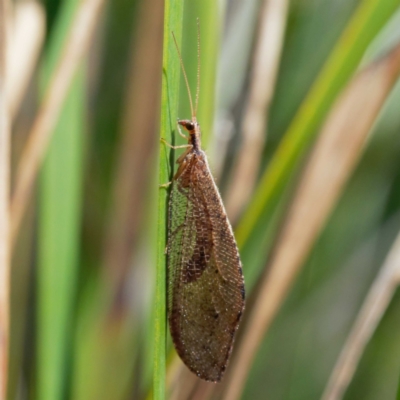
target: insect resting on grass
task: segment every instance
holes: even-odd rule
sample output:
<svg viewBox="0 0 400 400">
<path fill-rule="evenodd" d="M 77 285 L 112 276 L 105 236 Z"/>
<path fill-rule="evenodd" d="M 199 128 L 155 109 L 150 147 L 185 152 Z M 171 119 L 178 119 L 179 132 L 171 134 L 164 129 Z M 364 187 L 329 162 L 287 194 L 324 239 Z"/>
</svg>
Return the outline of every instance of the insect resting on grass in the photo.
<svg viewBox="0 0 400 400">
<path fill-rule="evenodd" d="M 209 381 L 216 382 L 220 381 L 226 369 L 231 352 L 236 332 L 244 309 L 245 297 L 244 281 L 241 263 L 235 239 L 220 196 L 209 168 L 206 155 L 201 149 L 200 128 L 196 118 L 199 94 L 200 70 L 200 46 L 199 24 L 198 20 L 198 63 L 196 100 L 194 109 L 189 85 L 182 58 L 174 34 L 172 33 L 178 54 L 188 92 L 192 117 L 188 120 L 178 120 L 178 132 L 189 142 L 185 146 L 173 146 L 161 140 L 167 145 L 173 148 L 187 148 L 177 160 L 178 169 L 171 183 L 162 186 L 172 185 L 169 204 L 169 217 L 167 255 L 168 259 L 168 315 L 170 331 L 176 351 L 186 366 L 200 378 Z M 184 126 L 189 135 L 184 135 L 179 127 Z"/>
</svg>

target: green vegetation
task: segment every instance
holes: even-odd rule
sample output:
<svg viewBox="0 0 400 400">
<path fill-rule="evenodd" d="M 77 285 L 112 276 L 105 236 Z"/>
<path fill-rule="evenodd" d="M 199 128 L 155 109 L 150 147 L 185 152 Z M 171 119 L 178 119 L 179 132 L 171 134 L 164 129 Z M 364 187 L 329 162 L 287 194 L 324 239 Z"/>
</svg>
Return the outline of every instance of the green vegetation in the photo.
<svg viewBox="0 0 400 400">
<path fill-rule="evenodd" d="M 160 143 L 160 137 L 173 144 L 184 143 L 176 129 L 176 118 L 190 118 L 189 103 L 171 30 L 181 47 L 193 99 L 195 95 L 197 67 L 197 17 L 200 21 L 201 79 L 198 119 L 202 128 L 202 144 L 207 153 L 223 198 L 227 196 L 243 142 L 242 133 L 264 2 L 217 2 L 210 0 L 165 0 L 163 14 L 158 1 L 115 0 L 106 4 L 96 24 L 95 34 L 71 83 L 40 172 L 13 254 L 9 399 L 73 400 L 104 400 L 189 398 L 188 392 L 205 399 L 209 388 L 188 378 L 170 342 L 166 314 L 166 261 L 168 188 L 158 186 L 171 181 L 179 152 Z M 400 230 L 400 116 L 397 108 L 400 103 L 400 0 L 301 1 L 293 0 L 283 16 L 286 24 L 276 80 L 272 80 L 272 104 L 263 105 L 266 138 L 255 173 L 256 183 L 234 227 L 242 258 L 247 290 L 246 315 L 251 315 L 253 301 L 261 295 L 258 285 L 271 266 L 273 256 L 282 239 L 282 227 L 290 221 L 289 208 L 297 198 L 297 188 L 314 147 L 345 94 L 353 93 L 355 79 L 367 71 L 372 71 L 363 95 L 347 105 L 336 128 L 347 133 L 345 141 L 332 147 L 333 159 L 341 166 L 340 148 L 352 148 L 355 162 L 346 169 L 346 177 L 299 264 L 299 269 L 258 349 L 245 380 L 241 399 L 319 399 L 326 388 L 334 366 L 361 307 Z M 381 314 L 376 328 L 367 342 L 343 398 L 368 400 L 400 398 L 400 298 L 398 290 Z M 37 70 L 13 125 L 13 169 L 17 166 L 36 107 L 59 61 L 80 1 L 49 0 L 43 4 L 49 23 Z M 228 372 L 236 368 L 235 352 L 245 341 L 239 335 Z M 210 389 L 214 398 L 222 398 L 225 382 Z M 352 113 L 362 103 L 368 111 L 368 100 L 375 101 L 373 111 Z M 306 237 L 313 214 L 304 215 L 303 233 Z M 359 146 L 352 147 L 352 137 L 361 129 L 363 136 Z M 325 188 L 316 194 L 315 209 L 324 201 Z"/>
</svg>

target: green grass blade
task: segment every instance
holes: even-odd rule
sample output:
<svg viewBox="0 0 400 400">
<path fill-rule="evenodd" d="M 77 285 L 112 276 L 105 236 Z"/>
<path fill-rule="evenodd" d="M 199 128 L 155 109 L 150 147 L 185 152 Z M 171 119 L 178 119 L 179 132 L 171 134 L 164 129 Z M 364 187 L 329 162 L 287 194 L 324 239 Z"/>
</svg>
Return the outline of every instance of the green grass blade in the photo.
<svg viewBox="0 0 400 400">
<path fill-rule="evenodd" d="M 165 399 L 166 339 L 166 258 L 164 251 L 166 246 L 167 226 L 167 203 L 168 193 L 166 189 L 160 188 L 159 192 L 158 207 L 157 262 L 154 331 L 154 360 L 153 383 L 153 399 Z M 181 41 L 183 8 L 183 2 L 178 0 L 166 0 L 165 5 L 164 28 L 163 60 L 161 126 L 160 135 L 170 143 L 172 142 L 172 132 L 175 128 L 178 108 L 180 68 L 171 32 L 175 33 L 178 43 Z M 160 145 L 159 166 L 159 183 L 163 184 L 171 180 L 170 161 L 170 150 L 164 145 Z"/>
<path fill-rule="evenodd" d="M 318 128 L 338 95 L 356 69 L 365 51 L 372 40 L 400 4 L 399 0 L 365 0 L 359 6 L 310 91 L 293 120 L 267 169 L 263 174 L 252 201 L 236 229 L 236 236 L 238 244 L 241 248 L 245 245 L 258 222 L 265 213 L 272 214 L 277 200 L 285 187 L 286 182 L 297 163 L 318 132 Z"/>
<path fill-rule="evenodd" d="M 71 328 L 72 309 L 74 305 L 79 246 L 80 201 L 82 145 L 83 75 L 75 80 L 65 104 L 40 176 L 39 256 L 38 297 L 38 399 L 63 399 L 67 369 L 66 361 L 72 335 Z"/>
<path fill-rule="evenodd" d="M 133 375 L 133 368 L 139 348 L 137 344 L 137 337 L 135 329 L 135 320 L 124 315 L 110 315 L 109 311 L 112 306 L 113 293 L 108 280 L 95 279 L 87 286 L 84 294 L 80 296 L 79 311 L 76 323 L 73 352 L 74 356 L 70 389 L 72 400 L 106 400 L 111 399 L 116 400 L 125 399 L 127 395 L 138 383 L 139 377 Z"/>
<path fill-rule="evenodd" d="M 70 345 L 71 332 L 70 332 L 72 309 L 75 298 L 76 277 L 78 260 L 82 147 L 83 96 L 83 75 L 81 72 L 73 83 L 61 114 L 40 175 L 39 212 L 38 279 L 37 366 L 37 399 L 63 399 L 66 386 L 68 349 Z M 71 0 L 64 5 L 48 46 L 42 71 L 44 85 L 55 67 L 78 2 Z"/>
</svg>

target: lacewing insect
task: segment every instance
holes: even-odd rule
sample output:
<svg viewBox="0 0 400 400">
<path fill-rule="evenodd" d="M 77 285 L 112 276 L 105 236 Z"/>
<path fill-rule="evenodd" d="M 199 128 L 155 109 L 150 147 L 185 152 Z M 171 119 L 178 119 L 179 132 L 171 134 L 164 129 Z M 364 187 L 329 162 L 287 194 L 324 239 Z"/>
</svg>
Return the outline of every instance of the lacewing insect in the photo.
<svg viewBox="0 0 400 400">
<path fill-rule="evenodd" d="M 188 142 L 187 146 L 169 146 L 175 148 L 187 148 L 177 160 L 178 169 L 171 183 L 172 187 L 169 203 L 169 217 L 167 253 L 168 261 L 168 315 L 170 331 L 176 351 L 186 366 L 200 378 L 209 381 L 216 382 L 220 381 L 226 369 L 231 352 L 235 335 L 244 309 L 245 299 L 244 281 L 241 263 L 236 242 L 219 193 L 209 168 L 206 155 L 202 150 L 200 141 L 201 133 L 196 117 L 199 95 L 200 53 L 199 22 L 198 27 L 197 61 L 198 61 L 196 98 L 194 109 L 189 85 L 182 58 L 174 34 L 173 35 L 188 93 L 192 116 L 190 120 L 178 120 L 178 131 Z M 188 137 L 181 132 L 180 125 L 188 132 Z"/>
</svg>

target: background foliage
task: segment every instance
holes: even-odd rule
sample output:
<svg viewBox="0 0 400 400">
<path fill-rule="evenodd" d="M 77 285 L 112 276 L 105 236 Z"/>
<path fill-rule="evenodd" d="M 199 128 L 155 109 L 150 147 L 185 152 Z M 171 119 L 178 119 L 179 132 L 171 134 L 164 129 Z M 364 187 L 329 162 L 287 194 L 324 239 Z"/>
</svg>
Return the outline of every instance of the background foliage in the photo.
<svg viewBox="0 0 400 400">
<path fill-rule="evenodd" d="M 198 118 L 203 130 L 202 142 L 226 202 L 236 201 L 228 197 L 243 144 L 242 129 L 250 94 L 263 7 L 270 1 L 154 0 L 116 0 L 106 2 L 91 43 L 73 79 L 13 251 L 12 277 L 10 365 L 8 399 L 68 399 L 221 398 L 228 393 L 229 375 L 221 388 L 199 383 L 183 369 L 172 348 L 165 318 L 165 260 L 167 191 L 157 187 L 171 179 L 177 154 L 159 143 L 160 136 L 175 144 L 182 142 L 174 127 L 176 118 L 190 118 L 188 101 L 170 31 L 174 31 L 181 45 L 185 64 L 193 93 L 196 79 L 196 17 L 201 21 L 201 86 Z M 277 76 L 268 83 L 273 98 L 261 110 L 265 125 L 254 174 L 256 182 L 238 216 L 232 219 L 242 256 L 248 295 L 247 314 L 262 295 L 261 282 L 271 268 L 275 248 L 279 248 L 283 226 L 291 220 L 288 211 L 297 198 L 297 189 L 315 143 L 343 94 L 352 91 L 354 78 L 366 70 L 376 72 L 378 84 L 362 96 L 378 100 L 378 88 L 387 87 L 375 115 L 364 129 L 365 139 L 354 152 L 355 164 L 346 170 L 348 177 L 299 266 L 299 273 L 290 275 L 293 283 L 277 307 L 277 314 L 265 333 L 260 326 L 262 341 L 246 374 L 242 399 L 321 399 L 334 366 L 363 303 L 400 230 L 400 113 L 399 57 L 400 37 L 399 1 L 393 0 L 291 0 L 282 16 L 286 26 L 277 58 Z M 398 390 L 400 371 L 400 296 L 397 289 L 365 349 L 343 399 L 394 399 Z M 42 49 L 22 102 L 13 121 L 13 171 L 18 166 L 31 124 L 62 50 L 80 2 L 73 0 L 48 0 L 41 4 L 46 16 L 46 31 Z M 353 124 L 368 117 L 361 112 L 352 114 L 354 103 L 345 108 L 351 117 L 346 126 L 338 124 L 335 130 L 349 130 L 342 147 L 350 146 Z M 305 236 L 313 213 L 303 217 L 302 228 Z M 379 74 L 379 64 L 389 65 L 387 72 Z M 233 353 L 232 370 L 240 364 Z M 245 341 L 240 330 L 237 348 Z"/>
</svg>

